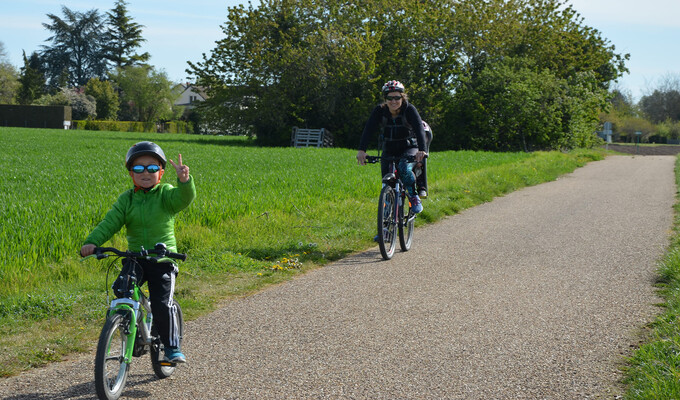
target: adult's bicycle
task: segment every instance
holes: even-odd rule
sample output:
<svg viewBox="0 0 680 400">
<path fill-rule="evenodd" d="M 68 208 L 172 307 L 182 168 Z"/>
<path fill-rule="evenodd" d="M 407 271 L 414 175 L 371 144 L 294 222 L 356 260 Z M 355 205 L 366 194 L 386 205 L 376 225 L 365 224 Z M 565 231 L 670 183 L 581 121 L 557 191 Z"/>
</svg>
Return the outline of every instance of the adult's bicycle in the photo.
<svg viewBox="0 0 680 400">
<path fill-rule="evenodd" d="M 108 289 L 108 275 L 119 258 L 123 257 L 128 259 L 114 286 L 118 297 L 110 301 L 105 324 L 100 335 L 97 347 L 94 371 L 96 393 L 101 400 L 114 400 L 119 398 L 124 389 L 130 368 L 132 357 L 139 357 L 150 352 L 153 371 L 158 378 L 165 379 L 174 373 L 176 364 L 165 360 L 163 353 L 164 349 L 154 324 L 150 302 L 138 285 L 142 280 L 143 270 L 136 260 L 143 259 L 156 262 L 168 258 L 185 260 L 187 255 L 168 251 L 164 244 L 160 243 L 153 249 L 146 250 L 142 248 L 140 252 L 123 251 L 110 247 L 96 247 L 94 254 L 85 258 L 93 257 L 103 259 L 112 256 L 116 257 L 107 268 L 107 287 Z M 177 312 L 180 344 L 184 333 L 184 323 L 181 309 L 178 303 L 173 299 Z M 110 294 L 107 288 L 107 302 Z"/>
<path fill-rule="evenodd" d="M 395 252 L 398 235 L 401 251 L 408 251 L 412 246 L 414 230 L 414 222 L 417 215 L 413 210 L 407 191 L 399 175 L 397 166 L 400 161 L 415 162 L 415 156 L 366 156 L 366 163 L 377 163 L 383 160 L 390 163 L 389 172 L 382 179 L 383 187 L 380 193 L 378 205 L 377 227 L 378 231 L 377 239 L 382 257 L 386 260 L 391 259 Z"/>
</svg>

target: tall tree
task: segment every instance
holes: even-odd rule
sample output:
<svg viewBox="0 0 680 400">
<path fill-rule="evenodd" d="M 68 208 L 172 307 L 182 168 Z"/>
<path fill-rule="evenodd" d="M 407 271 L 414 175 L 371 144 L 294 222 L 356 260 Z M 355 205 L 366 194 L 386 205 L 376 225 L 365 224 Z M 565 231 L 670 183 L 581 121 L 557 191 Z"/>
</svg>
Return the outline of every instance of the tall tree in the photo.
<svg viewBox="0 0 680 400">
<path fill-rule="evenodd" d="M 156 122 L 163 119 L 170 119 L 174 117 L 173 103 L 179 93 L 174 89 L 175 85 L 168 79 L 166 73 L 147 66 L 129 66 L 116 71 L 111 77 L 121 91 L 121 103 L 132 112 L 131 119 L 146 122 Z"/>
<path fill-rule="evenodd" d="M 105 38 L 102 17 L 95 8 L 86 12 L 76 12 L 62 5 L 63 19 L 53 14 L 47 15 L 52 23 L 43 23 L 44 27 L 53 34 L 46 41 L 51 42 L 50 46 L 45 45 L 41 55 L 45 61 L 48 80 L 50 86 L 53 90 L 63 85 L 62 77 L 66 76 L 68 85 L 77 87 L 85 85 L 91 78 L 98 77 L 102 78 L 106 76 L 107 62 L 103 52 Z"/>
<path fill-rule="evenodd" d="M 38 53 L 34 52 L 31 55 L 28 59 L 24 51 L 23 56 L 24 66 L 21 68 L 19 80 L 19 88 L 17 94 L 17 101 L 19 104 L 26 105 L 32 104 L 32 102 L 41 97 L 46 91 L 46 81 L 42 66 L 42 61 Z"/>
<path fill-rule="evenodd" d="M 680 74 L 668 74 L 661 78 L 653 92 L 645 95 L 640 100 L 639 105 L 644 114 L 654 123 L 660 123 L 667 120 L 674 121 L 680 121 Z"/>
<path fill-rule="evenodd" d="M 10 63 L 5 50 L 4 43 L 0 41 L 0 104 L 11 104 L 15 101 L 15 97 L 19 86 L 19 82 L 18 80 L 19 76 L 15 67 Z"/>
<path fill-rule="evenodd" d="M 321 4 L 313 0 L 264 0 L 258 8 L 239 6 L 229 9 L 229 19 L 221 28 L 226 35 L 210 57 L 204 55 L 202 62 L 191 63 L 188 72 L 197 76 L 197 85 L 207 88 L 210 99 L 201 106 L 212 128 L 223 132 L 255 134 L 262 144 L 283 145 L 289 141 L 292 126 L 324 127 L 333 131 L 339 139 L 346 133 L 360 131 L 360 123 L 354 115 L 369 108 L 374 100 L 370 91 L 376 86 L 371 77 L 375 66 L 373 58 L 378 42 L 366 27 L 366 11 L 348 1 Z"/>
<path fill-rule="evenodd" d="M 116 0 L 116 6 L 111 11 L 107 12 L 107 21 L 108 27 L 106 33 L 106 42 L 103 49 L 105 56 L 116 68 L 120 68 L 133 65 L 141 65 L 147 62 L 150 57 L 149 53 L 137 54 L 134 50 L 140 47 L 142 43 L 146 41 L 142 36 L 142 29 L 144 26 L 134 22 L 128 14 L 127 5 L 128 3 L 124 0 Z"/>
<path fill-rule="evenodd" d="M 105 120 L 116 120 L 118 115 L 119 105 L 119 97 L 110 81 L 102 81 L 97 78 L 92 78 L 85 87 L 85 94 L 93 97 L 96 101 L 96 115 L 98 119 Z"/>
</svg>

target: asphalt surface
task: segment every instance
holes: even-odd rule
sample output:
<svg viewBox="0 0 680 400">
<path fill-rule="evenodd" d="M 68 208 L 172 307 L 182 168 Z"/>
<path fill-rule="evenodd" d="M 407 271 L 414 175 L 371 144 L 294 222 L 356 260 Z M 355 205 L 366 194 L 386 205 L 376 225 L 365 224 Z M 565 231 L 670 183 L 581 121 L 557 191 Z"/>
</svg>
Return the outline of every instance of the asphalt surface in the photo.
<svg viewBox="0 0 680 400">
<path fill-rule="evenodd" d="M 146 357 L 134 360 L 124 398 L 225 399 L 612 399 L 621 394 L 622 360 L 639 341 L 640 330 L 656 316 L 654 281 L 657 262 L 669 241 L 675 191 L 674 156 L 615 156 L 590 164 L 558 180 L 518 191 L 418 230 L 411 252 L 397 252 L 391 261 L 382 261 L 377 248 L 355 255 L 249 297 L 232 301 L 216 312 L 189 323 L 184 349 L 189 361 L 169 379 L 156 380 Z M 94 399 L 92 353 L 13 377 L 0 380 L 0 396 L 4 399 Z"/>
</svg>

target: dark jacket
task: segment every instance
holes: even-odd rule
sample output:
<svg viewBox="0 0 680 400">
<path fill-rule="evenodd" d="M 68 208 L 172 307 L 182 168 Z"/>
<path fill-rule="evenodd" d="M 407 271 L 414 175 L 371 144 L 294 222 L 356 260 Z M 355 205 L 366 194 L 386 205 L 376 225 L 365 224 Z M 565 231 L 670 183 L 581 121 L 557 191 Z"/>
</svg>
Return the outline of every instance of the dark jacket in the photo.
<svg viewBox="0 0 680 400">
<path fill-rule="evenodd" d="M 397 117 L 393 118 L 387 105 L 379 105 L 374 108 L 366 124 L 360 141 L 359 150 L 366 151 L 372 135 L 380 129 L 382 130 L 384 145 L 383 151 L 389 154 L 401 154 L 405 149 L 417 147 L 420 151 L 425 151 L 425 135 L 422 120 L 416 108 L 405 100 Z"/>
</svg>

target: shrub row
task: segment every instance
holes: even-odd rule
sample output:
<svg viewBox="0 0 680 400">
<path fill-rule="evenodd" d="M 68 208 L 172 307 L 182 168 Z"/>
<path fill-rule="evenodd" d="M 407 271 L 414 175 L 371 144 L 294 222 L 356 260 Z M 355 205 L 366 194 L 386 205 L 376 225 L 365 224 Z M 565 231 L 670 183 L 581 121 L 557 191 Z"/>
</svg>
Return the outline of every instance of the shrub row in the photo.
<svg viewBox="0 0 680 400">
<path fill-rule="evenodd" d="M 141 132 L 172 133 L 194 133 L 194 125 L 192 122 L 180 121 L 173 121 L 161 123 L 147 122 L 125 121 L 88 120 L 87 120 L 72 120 L 71 129 L 101 131 Z"/>
</svg>

